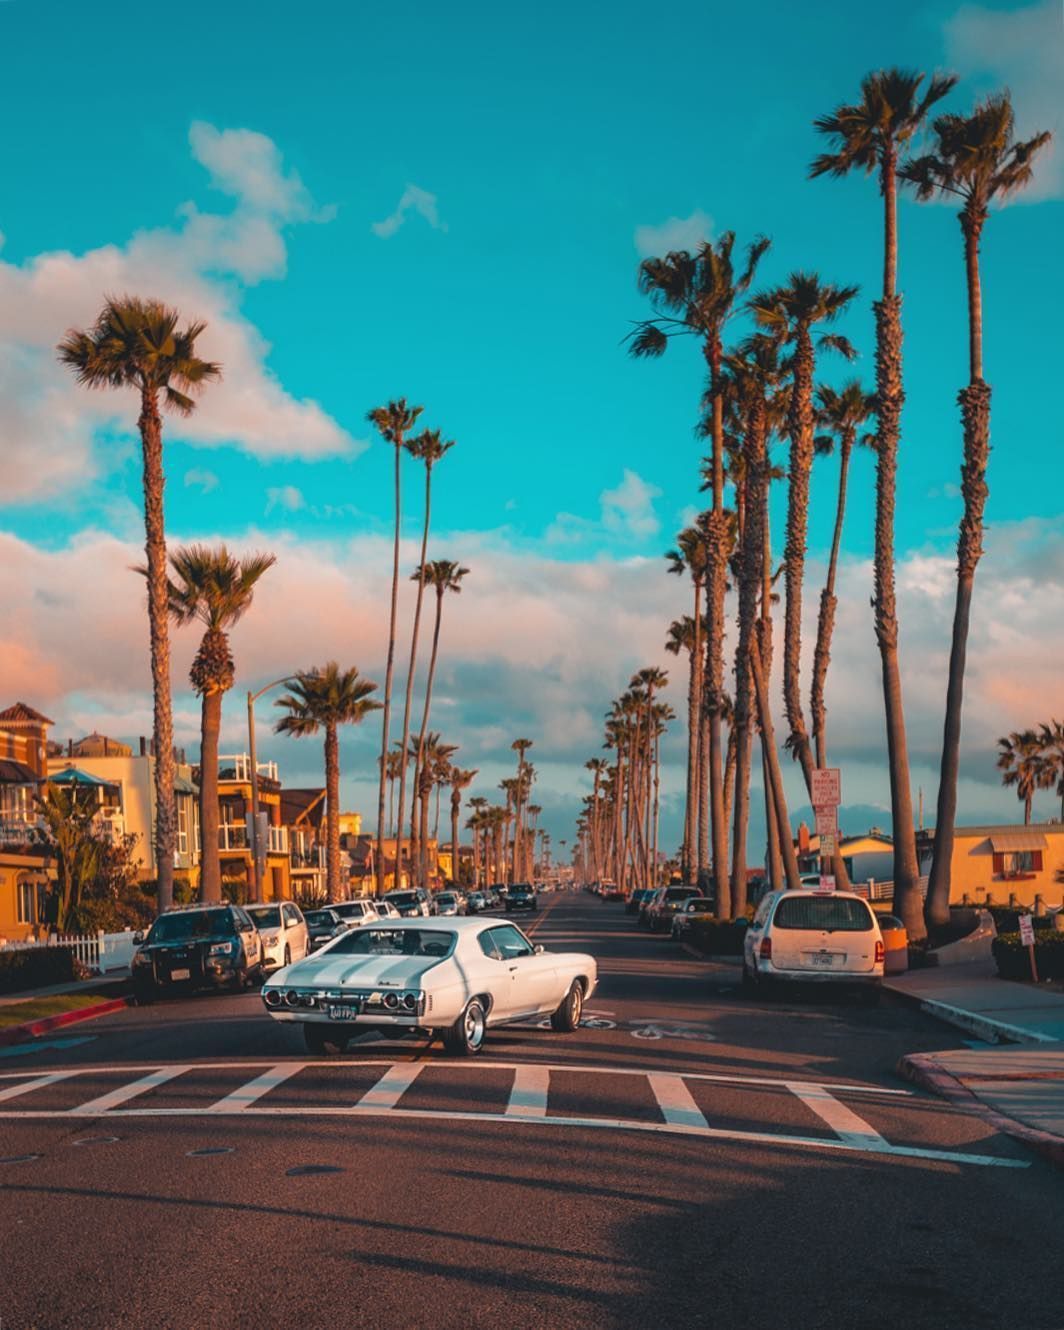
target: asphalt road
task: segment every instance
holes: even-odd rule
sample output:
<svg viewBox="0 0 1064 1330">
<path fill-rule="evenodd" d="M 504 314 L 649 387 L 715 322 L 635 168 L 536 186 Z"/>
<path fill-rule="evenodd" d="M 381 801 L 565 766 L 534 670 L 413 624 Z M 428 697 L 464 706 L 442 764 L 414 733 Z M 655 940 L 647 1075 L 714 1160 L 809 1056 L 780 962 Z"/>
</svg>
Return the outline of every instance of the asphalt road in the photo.
<svg viewBox="0 0 1064 1330">
<path fill-rule="evenodd" d="M 527 1327 L 944 1328 L 1054 1330 L 1064 1324 L 1050 1284 L 1063 1198 L 1059 1172 L 985 1124 L 898 1081 L 892 1070 L 902 1053 L 956 1046 L 956 1035 L 910 1009 L 803 997 L 762 1003 L 739 995 L 737 970 L 692 960 L 665 938 L 640 933 L 620 907 L 585 896 L 548 897 L 529 926 L 548 948 L 589 950 L 599 959 L 601 984 L 576 1035 L 523 1027 L 491 1032 L 479 1060 L 455 1064 L 437 1047 L 371 1042 L 338 1059 L 310 1060 L 298 1032 L 266 1017 L 257 994 L 167 1002 L 105 1018 L 0 1058 L 0 1326 L 31 1327 Z"/>
</svg>

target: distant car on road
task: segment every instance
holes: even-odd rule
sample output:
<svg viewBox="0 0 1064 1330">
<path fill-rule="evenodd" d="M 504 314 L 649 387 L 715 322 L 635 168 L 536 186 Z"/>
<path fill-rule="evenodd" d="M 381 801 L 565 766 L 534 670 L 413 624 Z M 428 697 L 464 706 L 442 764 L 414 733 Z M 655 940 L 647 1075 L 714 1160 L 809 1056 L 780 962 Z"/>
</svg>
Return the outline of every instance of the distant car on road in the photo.
<svg viewBox="0 0 1064 1330">
<path fill-rule="evenodd" d="M 465 913 L 464 905 L 456 893 L 450 892 L 441 892 L 436 895 L 435 899 L 436 915 L 441 916 L 457 916 Z"/>
<path fill-rule="evenodd" d="M 695 921 L 701 919 L 708 919 L 714 917 L 713 902 L 708 898 L 695 896 L 684 901 L 676 912 L 672 915 L 671 926 L 671 935 L 674 940 L 682 940 Z"/>
<path fill-rule="evenodd" d="M 366 923 L 376 921 L 379 917 L 375 902 L 369 897 L 354 899 L 333 904 L 329 907 L 333 910 L 347 923 L 348 927 L 359 927 Z"/>
<path fill-rule="evenodd" d="M 378 918 L 382 920 L 401 917 L 398 910 L 390 901 L 385 898 L 374 898 L 372 902 L 373 906 Z"/>
<path fill-rule="evenodd" d="M 397 909 L 401 917 L 428 917 L 432 912 L 431 905 L 428 892 L 420 888 L 392 890 L 384 898 Z"/>
<path fill-rule="evenodd" d="M 134 992 L 138 1002 L 149 1002 L 161 994 L 187 992 L 199 989 L 222 988 L 239 991 L 263 973 L 263 943 L 258 931 L 249 916 L 237 905 L 214 907 L 185 907 L 166 912 L 157 917 L 147 934 L 133 934 L 137 949 L 132 957 L 131 970 Z"/>
<path fill-rule="evenodd" d="M 636 888 L 631 893 L 625 905 L 625 912 L 630 914 L 638 912 L 642 903 L 654 895 L 657 889 L 653 888 Z"/>
<path fill-rule="evenodd" d="M 652 932 L 670 931 L 673 916 L 681 907 L 684 902 L 699 895 L 698 888 L 690 886 L 669 886 L 660 891 L 647 908 L 647 922 Z"/>
<path fill-rule="evenodd" d="M 308 929 L 309 943 L 309 950 L 313 951 L 348 929 L 348 924 L 333 908 L 320 908 L 306 911 L 304 917 Z"/>
<path fill-rule="evenodd" d="M 306 956 L 310 950 L 308 929 L 301 911 L 294 903 L 285 901 L 249 905 L 244 908 L 258 930 L 263 943 L 263 969 L 268 970 L 287 965 Z"/>
<path fill-rule="evenodd" d="M 505 900 L 505 911 L 509 913 L 516 910 L 525 909 L 534 912 L 539 908 L 535 889 L 531 883 L 517 883 L 509 888 Z"/>
<path fill-rule="evenodd" d="M 762 900 L 744 940 L 743 982 L 749 989 L 782 981 L 862 985 L 872 1001 L 877 1000 L 884 972 L 885 948 L 879 924 L 869 905 L 860 897 L 849 892 L 771 891 Z"/>
<path fill-rule="evenodd" d="M 555 1031 L 568 1032 L 578 1029 L 585 1000 L 591 997 L 598 979 L 595 959 L 583 953 L 552 953 L 532 944 L 514 924 L 498 920 L 455 918 L 445 920 L 407 919 L 346 932 L 309 957 L 270 978 L 261 990 L 267 1012 L 278 1021 L 302 1024 L 308 1049 L 317 1055 L 345 1048 L 351 1037 L 371 1030 L 389 1036 L 418 1034 L 442 1038 L 448 1052 L 461 1057 L 479 1053 L 487 1028 L 548 1015 Z"/>
</svg>

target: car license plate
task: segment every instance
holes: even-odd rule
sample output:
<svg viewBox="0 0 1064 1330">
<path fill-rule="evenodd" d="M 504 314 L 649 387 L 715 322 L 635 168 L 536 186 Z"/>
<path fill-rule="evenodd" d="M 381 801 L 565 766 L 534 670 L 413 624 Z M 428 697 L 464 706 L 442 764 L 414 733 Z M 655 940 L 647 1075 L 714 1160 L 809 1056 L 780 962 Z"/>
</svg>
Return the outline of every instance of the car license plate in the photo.
<svg viewBox="0 0 1064 1330">
<path fill-rule="evenodd" d="M 359 1015 L 360 1009 L 359 1004 L 347 1004 L 343 1005 L 330 1005 L 328 1009 L 329 1020 L 338 1021 L 354 1018 Z"/>
<path fill-rule="evenodd" d="M 190 979 L 190 970 L 187 968 L 172 969 L 170 975 L 171 979 L 175 981 L 186 980 Z"/>
<path fill-rule="evenodd" d="M 835 958 L 834 954 L 823 952 L 818 953 L 811 953 L 809 959 L 812 965 L 819 968 L 832 968 Z"/>
</svg>

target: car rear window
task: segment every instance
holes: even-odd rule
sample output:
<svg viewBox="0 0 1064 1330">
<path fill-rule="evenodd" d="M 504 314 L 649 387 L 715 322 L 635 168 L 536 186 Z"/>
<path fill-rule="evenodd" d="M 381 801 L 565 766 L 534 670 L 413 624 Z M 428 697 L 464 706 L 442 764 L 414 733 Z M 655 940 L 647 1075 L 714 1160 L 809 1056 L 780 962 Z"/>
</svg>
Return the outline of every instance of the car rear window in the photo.
<svg viewBox="0 0 1064 1330">
<path fill-rule="evenodd" d="M 279 908 L 275 906 L 250 906 L 246 911 L 258 928 L 279 928 L 281 924 L 281 917 Z"/>
<path fill-rule="evenodd" d="M 865 903 L 858 899 L 826 893 L 821 896 L 783 896 L 780 900 L 773 919 L 773 927 L 781 929 L 843 931 L 870 931 L 873 926 L 871 912 Z"/>
<path fill-rule="evenodd" d="M 685 900 L 698 894 L 696 889 L 688 887 L 679 887 L 675 888 L 667 888 L 663 899 L 668 902 Z"/>
</svg>

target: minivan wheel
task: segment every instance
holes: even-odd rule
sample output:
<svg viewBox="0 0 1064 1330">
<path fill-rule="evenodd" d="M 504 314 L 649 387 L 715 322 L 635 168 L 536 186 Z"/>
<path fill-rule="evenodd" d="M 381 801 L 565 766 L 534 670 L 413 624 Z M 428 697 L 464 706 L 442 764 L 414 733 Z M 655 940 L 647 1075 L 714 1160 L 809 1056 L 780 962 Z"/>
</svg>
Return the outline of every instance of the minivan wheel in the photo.
<svg viewBox="0 0 1064 1330">
<path fill-rule="evenodd" d="M 486 1015 L 483 1007 L 478 999 L 471 999 L 456 1022 L 443 1033 L 443 1042 L 445 1050 L 454 1056 L 471 1057 L 476 1055 L 482 1047 L 486 1028 Z"/>
</svg>

